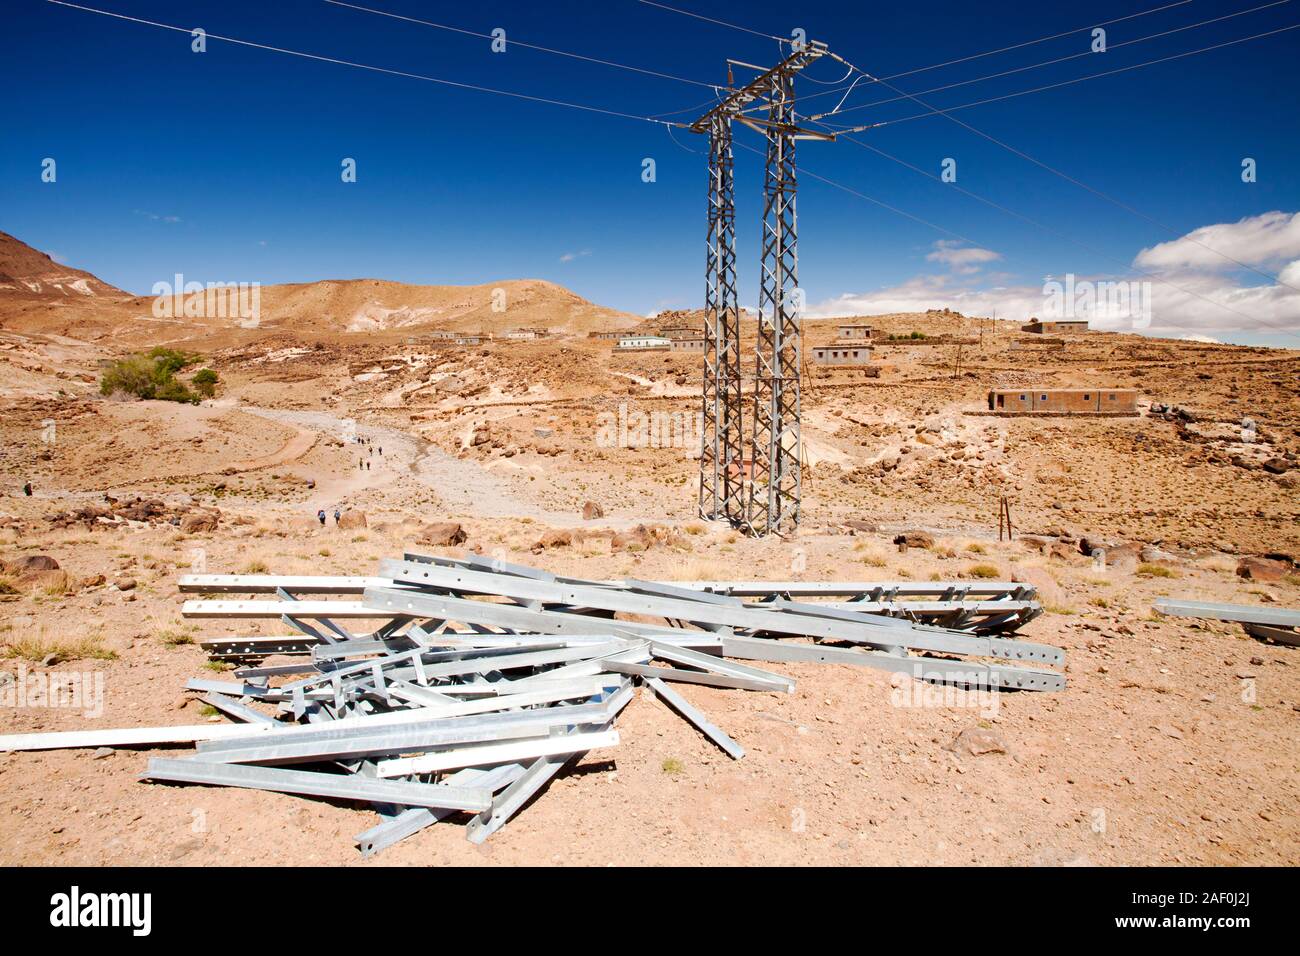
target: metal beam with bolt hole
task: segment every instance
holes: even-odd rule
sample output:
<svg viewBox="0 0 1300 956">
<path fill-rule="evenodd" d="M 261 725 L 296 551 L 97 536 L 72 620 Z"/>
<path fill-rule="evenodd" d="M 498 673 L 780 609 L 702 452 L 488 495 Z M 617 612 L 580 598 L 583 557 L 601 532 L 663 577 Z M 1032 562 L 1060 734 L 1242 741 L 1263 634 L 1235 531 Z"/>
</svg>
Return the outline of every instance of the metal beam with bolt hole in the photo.
<svg viewBox="0 0 1300 956">
<path fill-rule="evenodd" d="M 1228 622 L 1247 623 L 1293 628 L 1300 627 L 1300 610 L 1246 605 L 1202 602 L 1170 598 L 1159 598 L 1153 604 L 1153 609 L 1163 615 L 1208 619 Z"/>
<path fill-rule="evenodd" d="M 650 685 L 659 699 L 689 722 L 732 758 L 739 759 L 744 756 L 744 749 L 725 733 L 717 727 L 683 697 L 658 678 L 647 678 L 646 683 Z"/>
<path fill-rule="evenodd" d="M 491 806 L 491 796 L 488 790 L 378 779 L 356 774 L 349 775 L 214 763 L 193 759 L 172 759 L 152 758 L 140 779 L 236 787 L 332 798 L 478 812 Z"/>
<path fill-rule="evenodd" d="M 399 581 L 459 592 L 501 595 L 517 599 L 546 601 L 704 624 L 835 640 L 847 640 L 884 647 L 904 646 L 912 649 L 1058 664 L 1065 658 L 1060 648 L 1028 642 L 986 637 L 922 626 L 897 619 L 864 615 L 860 622 L 843 622 L 802 616 L 752 605 L 736 607 L 597 588 L 542 582 L 463 570 L 387 560 L 381 563 L 381 571 Z M 419 594 L 378 589 L 365 591 L 364 604 L 375 607 L 385 604 L 419 614 Z"/>
<path fill-rule="evenodd" d="M 412 807 L 403 810 L 390 819 L 366 830 L 353 838 L 363 858 L 369 857 L 442 819 L 453 815 L 459 811 L 437 808 Z M 448 777 L 443 783 L 453 786 L 468 786 L 493 792 L 508 786 L 524 773 L 525 767 L 515 763 L 488 770 L 466 769 Z"/>
<path fill-rule="evenodd" d="M 1060 691 L 1067 685 L 1064 676 L 1058 672 L 990 665 L 974 662 L 928 657 L 916 657 L 873 651 L 745 637 L 724 638 L 724 652 L 727 656 L 753 660 L 845 664 L 867 667 L 909 675 L 917 679 L 961 686 L 1005 690 Z"/>
<path fill-rule="evenodd" d="M 482 767 L 505 763 L 514 763 L 546 756 L 570 754 L 617 745 L 619 741 L 618 731 L 611 730 L 606 732 L 569 734 L 498 744 L 443 750 L 412 757 L 400 757 L 377 761 L 376 772 L 380 778 L 402 777 L 468 767 Z"/>
</svg>

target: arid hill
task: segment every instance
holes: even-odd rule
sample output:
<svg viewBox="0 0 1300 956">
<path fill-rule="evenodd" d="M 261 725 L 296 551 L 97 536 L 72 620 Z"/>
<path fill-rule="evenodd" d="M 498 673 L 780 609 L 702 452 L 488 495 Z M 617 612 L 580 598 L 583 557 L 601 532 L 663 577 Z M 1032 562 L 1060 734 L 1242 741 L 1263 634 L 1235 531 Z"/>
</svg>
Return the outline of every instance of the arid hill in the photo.
<svg viewBox="0 0 1300 956">
<path fill-rule="evenodd" d="M 189 344 L 208 350 L 249 343 L 272 331 L 311 341 L 359 335 L 395 342 L 431 330 L 497 333 L 524 327 L 579 334 L 598 329 L 630 329 L 642 321 L 639 317 L 595 304 L 556 284 L 538 279 L 506 280 L 474 286 L 414 285 L 375 279 L 354 279 L 262 286 L 256 290 L 192 293 L 159 309 L 155 296 L 132 296 L 86 272 L 61 265 L 12 236 L 0 232 L 0 295 L 4 300 L 0 328 L 31 334 L 55 335 L 98 343 L 118 352 L 152 344 Z"/>
<path fill-rule="evenodd" d="M 93 299 L 104 296 L 116 298 L 126 297 L 127 293 L 104 282 L 90 273 L 55 262 L 50 256 L 37 250 L 8 234 L 0 231 L 0 297 L 11 298 L 37 299 L 42 298 L 76 298 Z"/>
</svg>

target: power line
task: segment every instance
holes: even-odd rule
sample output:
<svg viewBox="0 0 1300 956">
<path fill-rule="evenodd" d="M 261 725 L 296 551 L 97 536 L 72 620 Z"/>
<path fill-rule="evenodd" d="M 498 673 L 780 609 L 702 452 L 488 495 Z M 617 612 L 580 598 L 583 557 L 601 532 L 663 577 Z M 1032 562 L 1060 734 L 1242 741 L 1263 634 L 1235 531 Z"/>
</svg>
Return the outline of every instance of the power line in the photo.
<svg viewBox="0 0 1300 956">
<path fill-rule="evenodd" d="M 1103 27 L 1153 14 L 1188 4 L 1194 0 L 1177 0 L 1173 2 L 1106 21 L 1094 22 L 1088 25 L 1000 48 L 969 55 L 955 59 L 886 76 L 880 81 L 897 79 L 1034 45 L 1098 27 Z M 659 3 L 651 3 L 647 0 L 638 0 L 668 11 L 692 17 L 760 36 L 786 44 L 793 43 L 791 39 L 763 34 L 738 25 L 706 17 Z M 833 94 L 839 90 L 828 90 L 797 97 L 793 102 L 797 103 Z M 805 78 L 820 83 L 829 82 L 816 80 L 809 76 Z"/>
<path fill-rule="evenodd" d="M 775 40 L 779 43 L 792 43 L 791 39 L 767 34 L 728 22 L 701 15 L 693 12 L 673 7 L 651 0 L 638 0 L 640 3 L 675 13 L 768 39 Z"/>
<path fill-rule="evenodd" d="M 320 62 L 342 65 L 377 73 L 418 80 L 461 89 L 503 96 L 522 100 L 652 123 L 658 125 L 682 127 L 686 125 L 660 119 L 511 91 L 381 67 L 219 35 L 208 32 L 207 38 L 250 48 L 279 53 Z M 84 6 L 62 0 L 45 0 L 52 4 L 121 20 L 192 35 L 192 29 Z"/>
<path fill-rule="evenodd" d="M 1034 88 L 1001 95 L 946 108 L 942 111 L 932 108 L 924 112 L 882 122 L 878 125 L 895 125 L 900 123 L 989 104 L 1039 92 L 1043 92 L 1095 79 L 1127 72 L 1148 66 L 1160 64 L 1258 39 L 1265 38 L 1300 28 L 1300 22 L 1291 25 L 1197 49 L 1115 69 L 1087 75 Z"/>
<path fill-rule="evenodd" d="M 858 69 L 858 71 L 875 83 L 879 83 L 901 94 L 891 98 L 834 110 L 810 117 L 812 120 L 882 105 L 949 90 L 1065 62 L 1083 57 L 1095 56 L 1091 49 L 1034 64 L 1027 65 L 980 77 L 968 79 L 921 91 L 916 94 L 905 93 L 887 82 L 894 77 L 877 78 Z M 1107 47 L 1107 52 L 1131 45 L 1156 39 L 1289 3 L 1292 0 L 1273 0 L 1273 2 L 1149 35 L 1112 44 Z"/>
<path fill-rule="evenodd" d="M 882 201 L 843 184 L 836 182 L 802 168 L 800 173 L 874 204 L 889 211 L 966 243 L 970 245 L 977 246 L 982 244 L 963 235 Z M 762 151 L 745 143 L 735 143 L 741 148 L 762 156 Z"/>
<path fill-rule="evenodd" d="M 717 90 L 723 88 L 718 85 L 652 70 L 529 43 L 513 38 L 508 39 L 509 44 L 537 51 L 656 77 Z M 495 39 L 492 35 L 372 8 L 337 0 L 323 0 L 323 2 L 336 6 L 478 38 L 491 40 Z"/>
<path fill-rule="evenodd" d="M 952 122 L 1009 152 L 1110 203 L 1162 229 L 1173 236 L 1184 236 L 1180 231 L 1076 178 L 982 131 L 938 108 L 938 113 Z M 1188 234 L 1184 237 L 1194 244 L 1236 265 L 1300 293 L 1300 288 L 1293 286 L 1276 276 L 1211 247 Z M 928 109 L 937 109 L 913 94 L 903 93 L 905 97 Z M 830 55 L 866 76 L 871 76 L 835 54 Z M 893 84 L 885 83 L 887 87 L 901 93 Z"/>
<path fill-rule="evenodd" d="M 1024 221 L 1046 230 L 1069 242 L 1087 250 L 1093 254 L 1109 259 L 1114 262 L 1118 262 L 1126 268 L 1132 270 L 1153 280 L 1169 286 L 1186 295 L 1190 295 L 1194 297 L 1202 300 L 1210 304 L 1223 309 L 1239 316 L 1251 322 L 1257 323 L 1295 337 L 1300 337 L 1285 329 L 1265 323 L 1256 317 L 1250 316 L 1222 303 L 1189 289 L 1186 289 L 1179 285 L 1154 273 L 1149 273 L 1128 263 L 1126 263 L 1098 250 L 1094 249 L 1081 241 L 1069 236 L 1066 234 L 1052 228 L 1031 218 L 994 202 L 969 191 L 961 187 L 955 187 L 961 192 L 1002 211 Z M 890 159 L 900 163 L 930 178 L 939 179 L 931 173 L 904 161 L 898 159 L 884 152 L 852 138 L 849 136 L 842 137 L 848 139 L 862 147 L 873 150 Z M 808 174 L 829 184 L 845 190 L 884 207 L 893 209 L 885 204 L 864 195 L 851 190 L 839 184 L 831 182 L 823 177 L 816 176 L 815 174 L 810 173 Z M 869 74 L 854 66 L 843 58 L 831 52 L 832 57 L 846 66 L 856 70 L 860 73 L 871 79 L 876 79 Z M 937 114 L 947 116 L 943 110 L 938 110 L 929 106 L 918 99 L 915 101 L 931 110 L 931 115 Z M 1300 27 L 1300 24 L 1297 24 L 1292 27 L 1284 28 L 1282 30 L 1272 31 L 1269 33 L 1258 35 L 1265 36 L 1275 33 L 1285 32 L 1285 30 Z M 1191 51 L 1194 52 L 1205 52 L 1211 49 L 1215 49 L 1222 46 L 1231 45 L 1231 43 L 1225 43 L 1199 51 Z M 1166 323 L 1169 327 L 1181 329 L 1189 332 L 1192 331 L 1173 323 Z M 903 213 L 909 218 L 923 222 L 925 221 L 909 214 Z M 1237 260 L 1211 249 L 1210 251 L 1214 251 L 1219 254 L 1232 261 L 1236 262 Z M 1275 281 L 1281 281 L 1265 273 L 1259 273 Z M 1182 56 L 1191 55 L 1189 52 L 1188 54 L 1180 54 L 1179 57 L 1171 57 L 1165 59 L 1171 59 L 1178 58 Z M 1161 226 L 1169 232 L 1177 232 L 1166 226 Z M 967 127 L 983 136 L 986 135 L 971 127 Z M 961 125 L 965 126 L 968 125 L 955 120 Z M 1252 267 L 1241 264 L 1246 268 L 1253 269 Z M 820 124 L 824 128 L 828 128 L 826 124 Z M 991 137 L 988 137 L 991 141 L 998 142 Z M 926 223 L 927 224 L 934 228 L 934 224 Z M 1255 39 L 1259 36 L 1244 39 Z M 1240 40 L 1235 42 L 1244 42 L 1244 40 Z M 1044 168 L 1049 168 L 1044 163 Z M 746 29 L 738 27 L 736 29 Z M 1161 225 L 1157 221 L 1156 225 Z M 945 228 L 944 232 L 949 232 Z M 1098 195 L 1104 195 L 1099 192 Z M 896 212 L 902 212 L 895 209 Z M 1156 222 L 1154 219 L 1150 221 Z M 1260 270 L 1252 270 L 1257 272 Z M 896 91 L 901 93 L 903 91 Z M 914 95 L 912 98 L 915 99 Z"/>
<path fill-rule="evenodd" d="M 881 80 L 896 79 L 1009 51 L 1056 39 L 1076 33 L 1125 21 L 1138 18 L 1187 4 L 1193 0 L 1176 0 L 1178 1 L 1110 20 L 1092 23 L 1082 27 L 997 49 L 971 55 L 937 64 L 887 76 Z"/>
<path fill-rule="evenodd" d="M 1255 323 L 1296 338 L 1300 337 L 1287 329 L 1270 324 L 1169 280 L 1156 273 L 1148 272 L 1109 254 L 1035 219 L 953 183 L 943 183 L 969 197 L 1022 221 L 1044 230 L 1092 254 L 1109 260 L 1152 280 L 1156 281 Z M 841 136 L 841 138 L 938 182 L 944 182 L 939 176 L 851 136 Z M 1166 326 L 1191 333 L 1192 330 L 1172 322 L 1164 322 Z M 973 245 L 980 244 L 965 240 Z"/>
</svg>

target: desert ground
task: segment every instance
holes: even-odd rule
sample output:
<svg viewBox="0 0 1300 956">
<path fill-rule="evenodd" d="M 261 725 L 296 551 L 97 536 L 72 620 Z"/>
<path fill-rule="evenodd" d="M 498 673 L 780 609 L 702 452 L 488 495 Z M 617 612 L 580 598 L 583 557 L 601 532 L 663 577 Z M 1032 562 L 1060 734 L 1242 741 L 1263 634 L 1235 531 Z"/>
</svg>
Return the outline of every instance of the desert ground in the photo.
<svg viewBox="0 0 1300 956">
<path fill-rule="evenodd" d="M 637 698 L 620 721 L 621 745 L 587 755 L 487 844 L 471 846 L 460 827 L 434 825 L 366 862 L 349 839 L 378 820 L 369 807 L 255 791 L 141 783 L 148 756 L 187 749 L 0 753 L 0 864 L 288 865 L 491 864 L 897 864 L 1294 865 L 1300 861 L 1300 651 L 1251 639 L 1237 626 L 1153 614 L 1158 596 L 1300 608 L 1300 352 L 1094 332 L 1050 337 L 948 311 L 872 317 L 874 378 L 856 369 L 807 368 L 803 390 L 805 466 L 802 525 L 790 538 L 753 539 L 696 515 L 699 354 L 616 351 L 589 332 L 701 323 L 698 312 L 647 319 L 598 306 L 547 282 L 520 280 L 479 287 L 415 287 L 369 279 L 262 288 L 260 320 L 156 316 L 151 299 L 134 297 L 0 234 L 0 671 L 102 673 L 102 713 L 43 707 L 0 707 L 0 734 L 220 721 L 184 683 L 220 670 L 195 643 L 202 635 L 276 633 L 276 627 L 181 619 L 177 577 L 190 571 L 373 575 L 382 556 L 474 551 L 589 579 L 1018 580 L 1034 584 L 1047 611 L 1024 628 L 1024 637 L 1066 649 L 1068 687 L 1061 693 L 964 694 L 843 665 L 767 665 L 798 680 L 791 696 L 687 686 L 683 693 L 747 749 L 735 762 L 656 701 Z M 158 345 L 196 352 L 221 378 L 214 397 L 192 405 L 100 395 L 103 363 Z M 1136 387 L 1139 416 L 1020 418 L 984 414 L 988 389 L 1002 387 Z M 999 743 L 979 755 L 952 742 L 973 726 Z M 808 321 L 806 345 L 832 342 L 838 320 Z M 496 333 L 478 345 L 453 345 L 432 331 Z M 1015 536 L 998 540 L 999 501 L 1010 504 Z M 502 339 L 515 328 L 545 328 L 540 340 Z M 921 532 L 922 546 L 898 550 L 900 532 Z M 447 524 L 459 525 L 465 540 L 448 545 Z M 1100 542 L 1108 556 L 1100 566 L 1086 551 Z"/>
</svg>

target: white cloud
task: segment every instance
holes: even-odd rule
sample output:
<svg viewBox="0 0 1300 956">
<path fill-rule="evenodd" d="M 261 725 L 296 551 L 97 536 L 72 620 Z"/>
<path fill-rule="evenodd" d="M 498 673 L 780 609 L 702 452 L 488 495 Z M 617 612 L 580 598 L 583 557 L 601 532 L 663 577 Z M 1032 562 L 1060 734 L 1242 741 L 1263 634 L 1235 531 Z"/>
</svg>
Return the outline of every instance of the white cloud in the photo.
<svg viewBox="0 0 1300 956">
<path fill-rule="evenodd" d="M 1222 223 L 1203 226 L 1182 237 L 1141 250 L 1133 262 L 1137 267 L 1158 272 L 1177 272 L 1187 270 L 1205 270 L 1218 271 L 1239 267 L 1226 256 L 1251 266 L 1282 263 L 1300 258 L 1300 213 L 1288 214 L 1279 210 L 1241 219 L 1235 223 Z"/>
<path fill-rule="evenodd" d="M 1300 327 L 1300 213 L 1271 212 L 1234 223 L 1205 226 L 1185 236 L 1140 252 L 1133 263 L 1141 272 L 1110 276 L 1077 276 L 1080 282 L 1141 284 L 1143 296 L 1149 295 L 1150 323 L 1093 321 L 1095 326 L 1118 330 L 1139 330 L 1161 335 L 1209 338 L 1208 332 L 1250 331 L 1277 336 L 1283 344 L 1293 344 Z M 978 275 L 981 264 L 1002 258 L 999 253 L 942 240 L 925 258 L 948 267 L 948 273 L 918 275 L 896 285 L 868 292 L 843 294 L 808 307 L 809 317 L 871 316 L 949 308 L 970 316 L 991 316 L 1022 321 L 1051 314 L 1045 284 L 1011 284 L 1004 273 Z M 1239 270 L 1235 276 L 1224 273 L 1234 265 L 1198 245 L 1199 241 L 1251 265 L 1280 267 L 1278 283 Z"/>
<path fill-rule="evenodd" d="M 181 217 L 173 215 L 162 215 L 145 210 L 135 209 L 133 214 L 147 218 L 153 221 L 159 221 L 171 224 L 178 223 L 182 221 Z"/>
<path fill-rule="evenodd" d="M 920 275 L 895 286 L 864 293 L 849 293 L 809 307 L 805 313 L 812 318 L 882 315 L 947 308 L 973 316 L 994 316 L 1025 321 L 1043 311 L 1044 295 L 1041 286 L 1000 286 L 987 289 L 977 289 L 956 285 L 948 275 Z"/>
<path fill-rule="evenodd" d="M 926 255 L 927 261 L 942 263 L 955 273 L 966 275 L 977 273 L 982 265 L 1002 258 L 1000 254 L 991 250 L 963 245 L 957 240 L 940 240 L 934 243 L 933 251 Z"/>
<path fill-rule="evenodd" d="M 1205 344 L 1219 345 L 1224 343 L 1214 337 L 1202 334 L 1186 334 L 1180 337 L 1181 340 Z"/>
<path fill-rule="evenodd" d="M 593 253 L 588 248 L 577 252 L 567 252 L 562 255 L 559 260 L 562 263 L 567 263 L 579 258 L 589 256 Z"/>
</svg>

